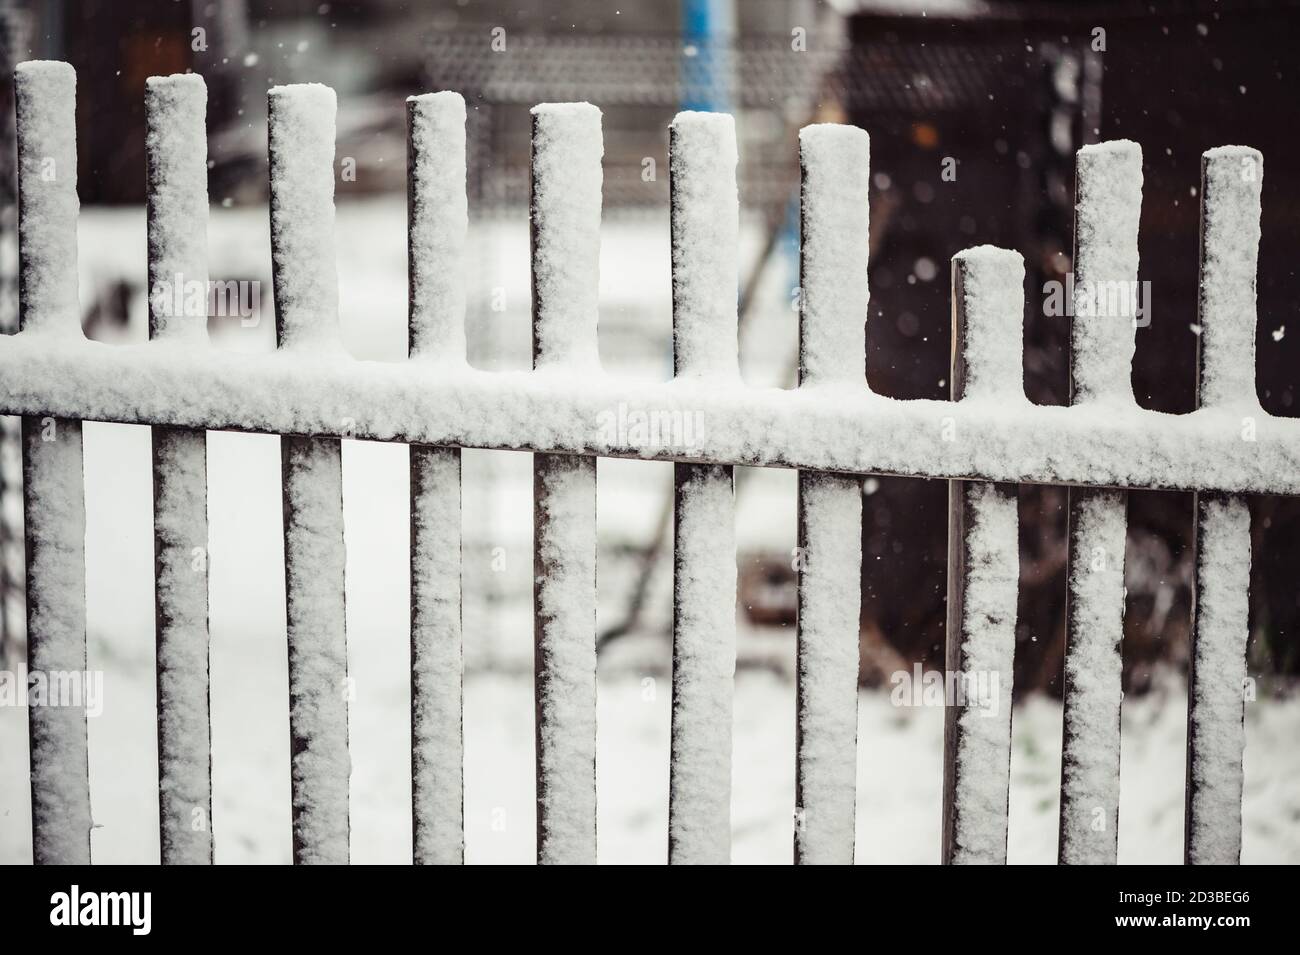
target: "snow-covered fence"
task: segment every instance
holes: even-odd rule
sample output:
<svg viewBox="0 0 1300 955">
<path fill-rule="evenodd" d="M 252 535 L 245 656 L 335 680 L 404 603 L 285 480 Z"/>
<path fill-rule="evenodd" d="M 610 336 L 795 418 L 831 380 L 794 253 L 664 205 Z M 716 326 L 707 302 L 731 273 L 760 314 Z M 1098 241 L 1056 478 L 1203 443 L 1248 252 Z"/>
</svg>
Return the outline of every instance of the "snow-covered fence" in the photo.
<svg viewBox="0 0 1300 955">
<path fill-rule="evenodd" d="M 1072 487 L 1060 861 L 1114 862 L 1118 821 L 1120 668 L 1126 487 L 1178 488 L 1198 491 L 1195 638 L 1189 721 L 1186 860 L 1231 863 L 1239 857 L 1244 653 L 1250 544 L 1245 492 L 1300 494 L 1300 423 L 1265 415 L 1254 394 L 1254 290 L 1263 159 L 1253 149 L 1211 149 L 1203 162 L 1199 410 L 1177 417 L 1139 409 L 1128 378 L 1134 343 L 1131 317 L 1088 311 L 1099 286 L 1136 280 L 1141 150 L 1126 141 L 1085 148 L 1079 155 L 1072 405 L 1049 409 L 1026 401 L 1021 371 L 1024 266 L 1018 253 L 981 246 L 953 258 L 954 352 L 951 401 L 900 401 L 871 393 L 864 380 L 869 160 L 867 133 L 849 126 L 813 125 L 800 135 L 802 230 L 798 388 L 752 389 L 739 378 L 736 343 L 737 147 L 730 117 L 684 112 L 670 129 L 675 378 L 664 384 L 629 383 L 601 372 L 596 343 L 602 140 L 600 112 L 586 103 L 539 106 L 532 115 L 533 371 L 494 373 L 469 368 L 465 352 L 465 103 L 451 92 L 409 100 L 410 359 L 401 363 L 356 362 L 339 345 L 333 226 L 334 92 L 312 84 L 270 90 L 271 227 L 278 347 L 274 354 L 232 356 L 206 344 L 203 315 L 175 315 L 151 301 L 149 344 L 111 347 L 81 336 L 76 277 L 75 75 L 67 64 L 30 62 L 16 71 L 20 182 L 21 331 L 0 341 L 0 412 L 23 415 L 30 671 L 85 670 L 84 517 L 80 421 L 95 420 L 153 425 L 157 603 L 160 826 L 164 862 L 212 861 L 204 429 L 282 434 L 294 855 L 297 862 L 346 862 L 349 837 L 346 647 L 340 438 L 351 437 L 411 444 L 412 793 L 415 862 L 463 862 L 460 538 L 460 448 L 503 448 L 535 451 L 537 850 L 541 862 L 596 861 L 595 457 L 618 456 L 676 462 L 673 693 L 668 847 L 671 862 L 728 861 L 736 575 L 732 469 L 736 464 L 799 468 L 799 596 L 795 858 L 804 863 L 853 861 L 862 473 L 875 472 L 951 479 L 948 670 L 956 679 L 946 727 L 943 859 L 953 862 L 1005 861 L 1018 552 L 1015 482 L 1048 482 Z M 206 282 L 205 85 L 191 75 L 151 79 L 147 87 L 150 281 Z M 30 712 L 34 858 L 39 862 L 89 862 L 91 818 L 85 716 L 70 708 L 33 706 Z M 620 406 L 707 421 L 690 442 L 641 442 L 604 424 Z"/>
</svg>

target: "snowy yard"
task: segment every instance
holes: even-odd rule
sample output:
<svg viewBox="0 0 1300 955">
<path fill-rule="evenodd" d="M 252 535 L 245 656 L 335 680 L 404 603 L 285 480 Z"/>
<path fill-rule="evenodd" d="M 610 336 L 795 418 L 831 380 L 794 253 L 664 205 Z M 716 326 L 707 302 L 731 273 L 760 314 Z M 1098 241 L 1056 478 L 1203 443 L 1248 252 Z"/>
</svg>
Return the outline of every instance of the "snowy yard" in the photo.
<svg viewBox="0 0 1300 955">
<path fill-rule="evenodd" d="M 287 690 L 278 447 L 275 437 L 213 434 L 210 441 L 214 829 L 218 862 L 290 862 Z M 87 425 L 89 666 L 105 670 L 105 712 L 90 722 L 93 852 L 98 862 L 157 862 L 152 567 L 147 432 L 142 427 Z M 527 455 L 466 453 L 466 861 L 530 863 L 534 858 L 532 636 L 527 482 L 508 479 L 531 472 Z M 411 848 L 406 537 L 406 449 L 348 442 L 344 454 L 348 559 L 349 668 L 357 687 L 349 718 L 352 755 L 352 858 L 358 862 L 409 862 Z M 602 659 L 599 693 L 599 857 L 602 862 L 663 862 L 666 845 L 671 650 L 665 640 L 637 637 Z M 859 862 L 936 862 L 940 838 L 943 712 L 938 708 L 895 708 L 884 691 L 865 691 L 859 708 L 857 854 Z M 741 659 L 761 657 L 770 666 L 742 669 L 737 676 L 733 799 L 734 861 L 788 863 L 794 794 L 793 640 L 786 634 L 741 629 Z M 1120 862 L 1178 862 L 1182 851 L 1186 702 L 1179 680 L 1169 678 L 1166 691 L 1129 701 L 1124 708 Z M 1300 862 L 1300 701 L 1251 703 L 1247 706 L 1243 862 Z M 1009 860 L 1047 864 L 1055 860 L 1062 710 L 1056 702 L 1035 698 L 1014 713 Z M 25 710 L 0 707 L 0 862 L 31 860 Z M 609 546 L 610 512 L 653 513 L 627 486 L 666 475 L 665 466 L 615 462 L 625 480 L 608 482 L 615 505 L 601 499 L 601 579 L 617 578 L 620 558 Z M 793 486 L 778 484 L 768 501 L 785 495 L 767 534 L 775 546 L 793 538 Z M 492 466 L 505 489 L 495 507 L 469 492 Z M 471 541 L 505 540 L 505 566 L 494 573 L 489 550 L 474 559 Z"/>
</svg>

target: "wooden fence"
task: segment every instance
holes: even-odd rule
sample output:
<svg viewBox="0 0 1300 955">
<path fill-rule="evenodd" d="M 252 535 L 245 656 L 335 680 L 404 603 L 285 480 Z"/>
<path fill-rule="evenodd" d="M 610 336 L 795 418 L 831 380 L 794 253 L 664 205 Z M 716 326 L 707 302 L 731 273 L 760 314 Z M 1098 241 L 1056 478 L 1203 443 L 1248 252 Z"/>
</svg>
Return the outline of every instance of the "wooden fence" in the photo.
<svg viewBox="0 0 1300 955">
<path fill-rule="evenodd" d="M 1083 148 L 1078 159 L 1071 406 L 1032 406 L 1023 391 L 1024 266 L 1019 253 L 980 246 L 953 257 L 953 401 L 902 401 L 871 393 L 864 380 L 869 174 L 869 136 L 852 126 L 812 125 L 800 134 L 802 226 L 798 388 L 749 388 L 738 375 L 736 318 L 738 207 L 734 123 L 726 114 L 681 113 L 671 126 L 674 379 L 665 383 L 626 382 L 600 371 L 596 342 L 602 140 L 600 111 L 587 104 L 550 104 L 532 111 L 533 371 L 487 372 L 468 367 L 465 352 L 465 104 L 455 92 L 409 99 L 409 361 L 357 362 L 340 347 L 333 226 L 335 93 L 322 85 L 280 86 L 269 91 L 270 211 L 278 350 L 238 356 L 207 344 L 206 317 L 152 296 L 148 345 L 112 346 L 84 339 L 77 300 L 75 74 L 66 63 L 26 62 L 16 72 L 20 200 L 21 332 L 0 340 L 0 411 L 23 416 L 30 672 L 86 669 L 81 420 L 152 424 L 156 547 L 157 707 L 162 861 L 212 862 L 206 566 L 193 555 L 207 544 L 205 428 L 282 434 L 294 861 L 346 863 L 350 855 L 341 437 L 411 444 L 411 707 L 414 861 L 463 862 L 460 538 L 460 447 L 534 451 L 537 851 L 541 863 L 596 861 L 596 456 L 676 461 L 672 724 L 668 843 L 671 863 L 729 862 L 736 577 L 733 466 L 798 467 L 799 610 L 795 859 L 803 864 L 853 861 L 862 474 L 876 472 L 951 480 L 947 670 L 956 678 L 946 716 L 942 859 L 951 863 L 1006 861 L 1012 671 L 1018 564 L 1015 482 L 1071 484 L 1069 599 L 1059 857 L 1065 863 L 1115 862 L 1118 826 L 1125 488 L 1196 490 L 1195 638 L 1188 739 L 1186 861 L 1239 861 L 1249 534 L 1245 493 L 1300 494 L 1300 423 L 1264 414 L 1254 393 L 1255 277 L 1263 158 L 1247 147 L 1212 149 L 1202 159 L 1199 410 L 1179 417 L 1139 409 L 1130 382 L 1134 320 L 1104 296 L 1136 287 L 1142 152 L 1130 141 Z M 149 286 L 207 287 L 206 88 L 198 75 L 150 78 L 147 89 Z M 34 860 L 88 863 L 91 821 L 85 714 L 64 707 L 30 709 Z M 650 440 L 600 425 L 614 408 L 701 418 L 707 425 L 685 442 Z M 967 691 L 993 685 L 1000 701 Z"/>
</svg>

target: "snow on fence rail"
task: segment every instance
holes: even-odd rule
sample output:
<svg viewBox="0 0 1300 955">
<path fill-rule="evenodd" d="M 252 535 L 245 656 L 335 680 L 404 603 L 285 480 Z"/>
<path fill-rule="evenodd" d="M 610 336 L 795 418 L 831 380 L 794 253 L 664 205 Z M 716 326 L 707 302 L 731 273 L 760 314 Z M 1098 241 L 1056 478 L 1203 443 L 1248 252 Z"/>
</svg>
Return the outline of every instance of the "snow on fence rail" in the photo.
<svg viewBox="0 0 1300 955">
<path fill-rule="evenodd" d="M 411 613 L 413 837 L 416 863 L 461 863 L 464 855 L 461 719 L 460 448 L 534 450 L 537 817 L 539 862 L 595 862 L 595 456 L 675 460 L 674 664 L 668 846 L 670 862 L 728 862 L 736 568 L 732 467 L 754 465 L 800 468 L 796 813 L 792 833 L 798 863 L 853 861 L 857 654 L 862 472 L 951 478 L 947 670 L 954 681 L 946 722 L 942 859 L 951 862 L 1005 862 L 1018 552 L 1015 482 L 1072 484 L 1060 862 L 1115 862 L 1117 841 L 1125 487 L 1180 488 L 1198 491 L 1193 664 L 1189 713 L 1185 858 L 1193 863 L 1239 860 L 1244 657 L 1250 541 L 1245 492 L 1300 494 L 1300 422 L 1265 415 L 1254 393 L 1255 281 L 1263 158 L 1242 146 L 1211 150 L 1203 157 L 1198 411 L 1177 417 L 1138 409 L 1128 378 L 1134 343 L 1131 319 L 1088 310 L 1099 286 L 1136 280 L 1142 153 L 1124 140 L 1079 151 L 1071 406 L 1037 407 L 1025 399 L 1021 366 L 1024 266 L 1018 253 L 981 246 L 953 257 L 953 401 L 899 401 L 870 393 L 864 380 L 869 152 L 867 133 L 849 126 L 811 125 L 800 134 L 802 229 L 799 386 L 792 390 L 750 388 L 739 379 L 736 343 L 736 143 L 730 116 L 683 112 L 671 126 L 674 377 L 668 384 L 633 384 L 601 373 L 596 344 L 602 138 L 600 112 L 588 104 L 546 104 L 532 112 L 533 371 L 490 374 L 466 365 L 463 270 L 466 230 L 464 100 L 446 91 L 409 99 L 409 361 L 357 362 L 339 346 L 333 227 L 334 92 L 317 84 L 270 90 L 271 246 L 279 348 L 268 356 L 231 355 L 207 345 L 202 320 L 151 307 L 148 345 L 109 347 L 81 336 L 76 274 L 75 73 L 66 63 L 26 62 L 16 70 L 22 330 L 0 340 L 0 412 L 23 415 L 30 672 L 86 668 L 81 420 L 152 424 L 155 515 L 160 821 L 163 862 L 212 862 L 207 645 L 205 428 L 282 434 L 294 861 L 347 862 L 349 837 L 347 707 L 339 437 L 411 443 Z M 152 78 L 147 85 L 149 277 L 206 282 L 205 86 L 197 75 Z M 91 821 L 85 716 L 69 708 L 33 706 L 30 713 L 34 860 L 89 862 Z M 611 408 L 704 416 L 708 429 L 684 443 L 639 443 L 606 427 Z"/>
</svg>

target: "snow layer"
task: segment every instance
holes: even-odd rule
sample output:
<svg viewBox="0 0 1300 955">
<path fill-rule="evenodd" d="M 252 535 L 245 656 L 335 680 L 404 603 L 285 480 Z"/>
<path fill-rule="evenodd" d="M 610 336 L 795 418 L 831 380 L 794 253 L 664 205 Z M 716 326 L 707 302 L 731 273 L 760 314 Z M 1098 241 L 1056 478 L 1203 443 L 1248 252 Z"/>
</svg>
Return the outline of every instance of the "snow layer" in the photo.
<svg viewBox="0 0 1300 955">
<path fill-rule="evenodd" d="M 77 277 L 75 99 L 75 71 L 63 62 L 27 61 L 14 70 L 19 166 L 20 322 L 28 334 L 81 338 Z M 28 674 L 84 674 L 86 670 L 85 579 L 84 548 L 85 524 L 81 421 L 32 417 L 23 421 L 23 467 L 26 555 Z M 29 708 L 33 859 L 39 864 L 90 864 L 91 813 L 89 788 L 86 713 L 84 706 L 37 705 Z"/>
<path fill-rule="evenodd" d="M 801 194 L 801 243 L 800 382 L 810 385 L 825 381 L 862 383 L 865 375 L 865 328 L 868 313 L 869 193 L 870 188 L 869 135 L 857 127 L 832 124 L 815 124 L 800 130 Z"/>
<path fill-rule="evenodd" d="M 459 864 L 464 860 L 462 689 L 463 657 L 461 594 L 461 478 L 459 449 L 411 447 L 411 640 L 413 849 L 417 864 Z M 409 348 L 411 355 L 463 363 L 465 358 L 465 249 L 467 229 L 465 103 L 459 93 L 441 92 L 409 97 L 409 250 L 410 283 Z"/>
<path fill-rule="evenodd" d="M 1098 314 L 1102 283 L 1123 283 L 1109 287 L 1136 290 L 1138 263 L 1138 234 L 1143 180 L 1141 147 L 1125 139 L 1081 147 L 1077 154 L 1076 191 L 1075 317 L 1071 320 L 1073 401 L 1077 403 L 1103 398 L 1129 405 L 1135 403 L 1131 380 L 1131 366 L 1135 348 L 1133 315 Z"/>
<path fill-rule="evenodd" d="M 343 534 L 340 442 L 332 439 L 282 438 L 287 632 L 288 644 L 295 858 L 300 863 L 342 864 L 348 862 L 349 826 L 348 678 L 345 630 L 344 581 L 345 556 Z"/>
<path fill-rule="evenodd" d="M 283 496 L 295 860 L 301 863 L 347 863 L 349 855 L 349 803 L 348 700 L 352 693 L 347 673 L 344 592 L 345 553 L 342 505 L 341 448 L 337 439 L 282 438 Z M 277 339 L 281 351 L 299 356 L 339 354 L 338 295 L 334 239 L 334 150 L 336 99 L 334 91 L 317 83 L 273 87 L 269 92 L 271 227 Z M 338 426 L 346 432 L 365 399 L 338 411 Z"/>
<path fill-rule="evenodd" d="M 532 268 L 534 289 L 533 362 L 539 368 L 561 364 L 574 369 L 593 370 L 598 368 L 597 331 L 603 142 L 600 110 L 588 103 L 541 104 L 533 108 L 531 221 L 533 232 Z"/>
<path fill-rule="evenodd" d="M 19 188 L 20 321 L 23 328 L 55 331 L 69 337 L 81 337 L 77 276 L 77 218 L 79 210 L 75 132 L 75 72 L 69 64 L 57 61 L 27 61 L 17 65 L 14 76 Z"/>
<path fill-rule="evenodd" d="M 1075 520 L 1069 581 L 1070 631 L 1065 660 L 1064 743 L 1062 772 L 1061 835 L 1060 860 L 1067 864 L 1112 864 L 1116 862 L 1120 787 L 1120 725 L 1126 526 L 1126 494 L 1117 492 L 1072 489 L 1070 498 Z"/>
<path fill-rule="evenodd" d="M 439 92 L 408 97 L 409 150 L 408 191 L 410 295 L 410 354 L 463 361 L 466 353 L 465 319 L 465 253 L 468 224 L 466 185 L 465 103 L 460 93 Z"/>
<path fill-rule="evenodd" d="M 1024 264 L 1020 253 L 985 245 L 958 252 L 953 258 L 955 288 L 962 297 L 964 381 L 961 394 L 964 400 L 994 399 L 1013 405 L 1027 403 L 1023 387 L 1023 366 Z"/>
<path fill-rule="evenodd" d="M 165 864 L 211 864 L 213 855 L 210 761 L 206 434 L 202 430 L 153 428 L 154 520 L 156 577 L 159 785 L 162 855 Z"/>
<path fill-rule="evenodd" d="M 429 375 L 426 362 L 394 363 L 174 348 L 166 343 L 125 346 L 67 339 L 55 345 L 40 335 L 0 336 L 0 413 L 51 413 L 61 417 L 295 434 L 340 435 L 408 443 L 597 454 L 608 456 L 1010 481 L 1300 493 L 1300 421 L 1259 414 L 1254 443 L 1241 441 L 1241 414 L 1221 407 L 1174 415 L 1104 404 L 1067 407 L 983 401 L 898 400 L 870 394 L 864 387 L 827 386 L 795 391 L 695 381 L 641 382 L 607 376 L 461 370 Z M 610 437 L 600 415 L 621 404 L 669 413 L 704 413 L 707 426 L 693 449 L 636 446 Z M 962 440 L 944 440 L 949 425 Z"/>
<path fill-rule="evenodd" d="M 805 865 L 853 862 L 861 551 L 861 483 L 855 479 L 805 470 L 799 477 L 798 739 L 795 826 L 796 859 Z M 801 210 L 800 384 L 806 388 L 825 383 L 864 383 L 868 250 L 869 136 L 855 127 L 821 123 L 800 130 L 800 156 L 802 171 Z"/>
<path fill-rule="evenodd" d="M 85 520 L 82 461 L 82 425 L 76 421 L 28 418 L 23 421 L 23 468 L 27 571 L 26 590 L 29 675 L 83 674 L 87 671 L 84 540 Z M 90 864 L 91 814 L 88 772 L 86 708 L 79 705 L 53 705 L 29 706 L 33 860 L 38 864 Z"/>
<path fill-rule="evenodd" d="M 203 79 L 194 73 L 147 78 L 145 96 L 147 125 L 146 144 L 148 186 L 149 283 L 151 294 L 150 325 L 154 338 L 184 337 L 193 340 L 206 339 L 208 289 L 207 232 L 208 212 L 206 116 L 207 91 Z M 193 314 L 173 307 L 178 296 L 162 296 L 168 307 L 159 308 L 152 294 L 160 289 L 175 290 L 179 285 L 182 299 L 187 288 L 202 289 L 204 314 Z"/>
<path fill-rule="evenodd" d="M 736 655 L 736 557 L 733 477 L 731 468 L 681 465 L 676 468 L 673 640 L 673 682 L 669 822 L 669 862 L 676 864 L 729 864 L 731 832 L 730 818 L 733 704 Z"/>
<path fill-rule="evenodd" d="M 1186 858 L 1191 864 L 1237 864 L 1240 858 L 1244 732 L 1243 727 L 1251 552 L 1250 515 L 1246 502 L 1237 498 L 1204 498 L 1199 501 L 1195 623 L 1189 720 L 1189 787 Z"/>
<path fill-rule="evenodd" d="M 270 88 L 268 95 L 271 236 L 277 335 L 281 346 L 329 351 L 338 349 L 338 287 L 334 237 L 334 167 L 336 98 L 334 90 L 320 84 L 295 84 Z"/>
<path fill-rule="evenodd" d="M 1263 168 L 1263 156 L 1256 150 L 1248 147 L 1228 146 L 1209 150 L 1203 154 L 1203 238 L 1199 318 L 1201 338 L 1200 404 L 1258 406 L 1255 377 L 1256 290 Z"/>
<path fill-rule="evenodd" d="M 1017 496 L 994 484 L 974 482 L 957 486 L 955 493 L 965 493 L 967 531 L 965 577 L 960 635 L 949 634 L 949 639 L 961 638 L 960 669 L 968 694 L 957 715 L 955 814 L 952 861 L 959 864 L 1000 864 L 1006 861 L 1013 669 L 1019 568 Z M 991 694 L 983 700 L 971 695 L 981 687 Z"/>
<path fill-rule="evenodd" d="M 534 462 L 535 513 L 536 723 L 538 781 L 538 862 L 555 864 L 594 864 L 596 860 L 596 465 L 592 457 L 538 455 Z"/>
<path fill-rule="evenodd" d="M 798 624 L 798 717 L 797 785 L 795 825 L 796 857 L 804 864 L 852 864 L 854 855 L 857 707 L 860 626 L 862 489 L 858 479 L 815 472 L 799 473 L 800 559 Z"/>
<path fill-rule="evenodd" d="M 736 179 L 737 154 L 734 119 L 728 114 L 685 111 L 677 114 L 670 128 L 671 217 L 672 247 L 674 364 L 678 376 L 707 376 L 714 381 L 739 378 L 738 361 L 737 302 L 738 292 L 737 249 L 739 226 L 739 204 Z"/>
<path fill-rule="evenodd" d="M 457 449 L 411 447 L 411 664 L 412 788 L 415 861 L 420 864 L 460 864 L 464 856 L 463 807 L 461 544 L 460 453 Z"/>
<path fill-rule="evenodd" d="M 153 429 L 153 463 L 160 824 L 162 861 L 168 864 L 209 864 L 213 858 L 210 755 L 206 436 L 202 430 L 161 427 Z M 207 241 L 206 86 L 198 75 L 182 74 L 146 80 L 150 337 L 197 343 L 206 342 L 208 289 Z M 193 288 L 202 292 L 203 311 L 198 314 L 175 308 L 175 302 L 189 299 Z"/>
</svg>

